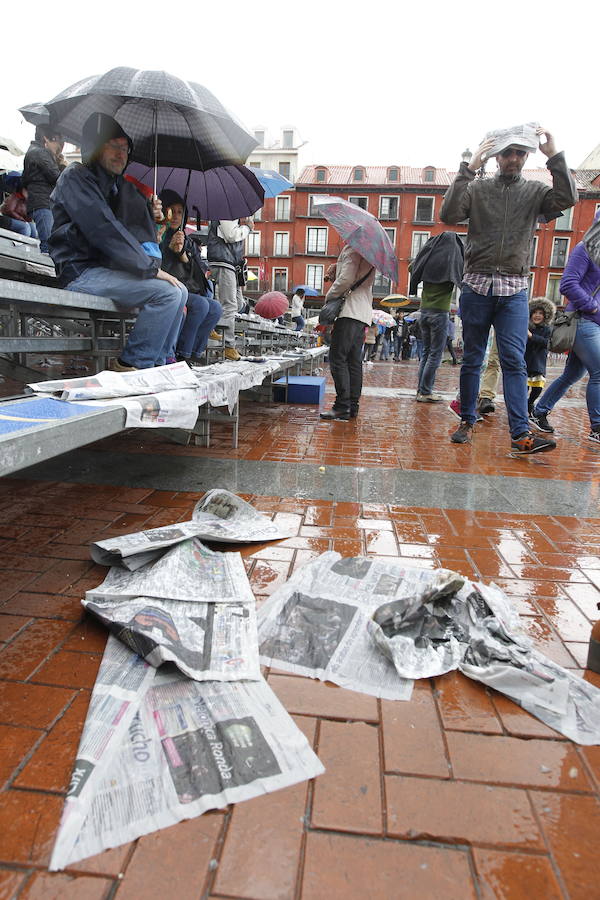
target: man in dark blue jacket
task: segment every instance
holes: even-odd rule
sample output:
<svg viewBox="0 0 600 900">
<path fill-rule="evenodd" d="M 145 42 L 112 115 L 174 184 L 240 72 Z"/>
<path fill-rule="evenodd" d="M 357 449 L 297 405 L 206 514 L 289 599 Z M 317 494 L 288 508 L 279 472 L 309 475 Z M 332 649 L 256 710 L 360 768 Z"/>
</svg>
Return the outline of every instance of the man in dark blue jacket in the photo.
<svg viewBox="0 0 600 900">
<path fill-rule="evenodd" d="M 63 172 L 52 194 L 54 225 L 49 242 L 50 250 L 60 281 L 68 290 L 109 297 L 125 310 L 140 310 L 121 357 L 110 367 L 119 372 L 147 368 L 165 364 L 168 348 L 174 345 L 181 325 L 182 313 L 187 297 L 187 289 L 175 278 L 160 268 L 161 255 L 157 245 L 153 219 L 147 203 L 135 186 L 122 178 L 132 147 L 132 142 L 115 120 L 103 114 L 95 113 L 86 121 L 83 129 L 81 148 L 83 164 L 73 164 Z"/>
</svg>

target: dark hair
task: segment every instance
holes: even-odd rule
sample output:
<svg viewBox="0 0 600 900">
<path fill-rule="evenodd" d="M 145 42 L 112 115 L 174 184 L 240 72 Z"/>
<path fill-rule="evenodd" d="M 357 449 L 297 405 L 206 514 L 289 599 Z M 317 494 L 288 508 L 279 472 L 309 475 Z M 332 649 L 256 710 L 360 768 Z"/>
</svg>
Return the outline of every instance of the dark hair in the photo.
<svg viewBox="0 0 600 900">
<path fill-rule="evenodd" d="M 296 295 L 301 297 L 305 297 L 305 290 L 302 288 L 298 288 L 295 292 Z"/>
<path fill-rule="evenodd" d="M 35 142 L 42 144 L 44 139 L 50 140 L 59 136 L 55 128 L 54 128 L 49 124 L 40 124 L 36 126 L 35 133 Z M 60 137 L 61 141 L 62 137 Z"/>
</svg>

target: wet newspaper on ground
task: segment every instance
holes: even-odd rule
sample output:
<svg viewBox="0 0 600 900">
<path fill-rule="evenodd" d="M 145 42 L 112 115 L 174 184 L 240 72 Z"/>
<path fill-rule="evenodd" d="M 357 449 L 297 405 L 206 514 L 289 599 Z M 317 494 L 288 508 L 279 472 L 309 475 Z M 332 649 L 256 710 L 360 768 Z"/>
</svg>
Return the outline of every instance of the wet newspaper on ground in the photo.
<svg viewBox="0 0 600 900">
<path fill-rule="evenodd" d="M 292 536 L 292 531 L 277 524 L 233 493 L 220 489 L 210 491 L 198 502 L 193 511 L 191 520 L 92 543 L 90 549 L 95 562 L 106 565 L 121 565 L 134 569 L 157 557 L 161 550 L 194 536 L 204 539 L 225 543 L 263 542 Z"/>
<path fill-rule="evenodd" d="M 400 675 L 415 678 L 430 677 L 458 669 L 470 678 L 484 683 L 504 694 L 556 731 L 581 744 L 600 744 L 600 690 L 588 682 L 557 665 L 535 649 L 531 640 L 523 631 L 518 615 L 506 595 L 496 586 L 474 585 L 456 573 L 443 570 L 427 571 L 425 577 L 415 578 L 407 574 L 401 593 L 378 608 L 369 627 L 377 646 L 391 659 Z"/>
<path fill-rule="evenodd" d="M 216 553 L 203 546 L 199 539 L 190 539 L 175 546 L 160 559 L 133 572 L 114 566 L 100 587 L 85 593 L 84 607 L 103 622 L 117 638 L 155 667 L 171 661 L 186 675 L 197 680 L 235 680 L 260 678 L 255 602 L 241 557 L 238 553 Z"/>
<path fill-rule="evenodd" d="M 259 610 L 258 627 L 261 662 L 291 673 L 329 681 L 353 690 L 390 700 L 409 700 L 412 693 L 413 682 L 411 678 L 400 677 L 389 658 L 380 651 L 369 634 L 369 622 L 372 615 L 385 599 L 399 596 L 407 570 L 403 565 L 377 559 L 345 558 L 334 552 L 327 552 L 297 571 L 288 582 L 276 591 Z M 415 584 L 428 573 L 414 569 Z"/>
<path fill-rule="evenodd" d="M 300 731 L 265 681 L 227 683 L 195 682 L 176 672 L 156 671 L 111 636 L 95 685 L 49 869 L 59 870 L 80 860 L 210 810 L 280 789 L 321 774 L 325 770 Z"/>
</svg>

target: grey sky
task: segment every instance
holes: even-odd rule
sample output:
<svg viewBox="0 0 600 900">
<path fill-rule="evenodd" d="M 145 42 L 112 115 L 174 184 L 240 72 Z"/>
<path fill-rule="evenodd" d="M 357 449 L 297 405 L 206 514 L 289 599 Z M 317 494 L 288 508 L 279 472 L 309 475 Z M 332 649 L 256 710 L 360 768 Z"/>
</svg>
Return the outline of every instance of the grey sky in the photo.
<svg viewBox="0 0 600 900">
<path fill-rule="evenodd" d="M 384 0 L 340 5 L 329 0 L 308 0 L 279 7 L 280 15 L 270 14 L 269 5 L 244 2 L 173 4 L 148 0 L 142 4 L 92 4 L 65 0 L 58 4 L 30 0 L 20 41 L 13 35 L 3 43 L 3 88 L 0 103 L 0 134 L 11 136 L 25 150 L 34 129 L 22 122 L 17 106 L 49 99 L 72 82 L 118 65 L 162 69 L 204 84 L 249 127 L 263 125 L 275 132 L 282 126 L 295 125 L 307 143 L 302 151 L 301 163 L 391 164 L 432 165 L 455 169 L 466 146 L 473 150 L 488 129 L 535 120 L 551 130 L 574 167 L 600 142 L 600 126 L 592 98 L 597 80 L 597 46 L 589 4 L 582 1 L 470 5 L 437 1 L 414 3 L 410 8 Z M 546 159 L 538 154 L 527 165 L 543 165 Z"/>
</svg>

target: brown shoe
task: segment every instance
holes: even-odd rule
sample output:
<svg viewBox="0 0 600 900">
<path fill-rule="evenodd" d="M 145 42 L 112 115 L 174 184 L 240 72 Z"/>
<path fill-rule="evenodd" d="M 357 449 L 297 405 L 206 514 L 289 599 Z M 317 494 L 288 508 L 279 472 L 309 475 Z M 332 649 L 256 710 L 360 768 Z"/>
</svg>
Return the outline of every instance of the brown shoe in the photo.
<svg viewBox="0 0 600 900">
<path fill-rule="evenodd" d="M 451 437 L 451 442 L 456 443 L 471 443 L 473 432 L 473 425 L 465 420 L 462 420 L 458 428 Z"/>
<path fill-rule="evenodd" d="M 221 342 L 222 338 L 222 335 L 215 330 L 214 329 L 210 332 L 209 336 L 209 340 L 213 340 Z"/>
<path fill-rule="evenodd" d="M 226 347 L 224 351 L 224 358 L 231 361 L 237 361 L 241 359 L 241 356 L 235 347 Z"/>
<path fill-rule="evenodd" d="M 136 371 L 139 370 L 135 367 L 125 365 L 127 364 L 122 363 L 120 359 L 115 358 L 110 361 L 109 368 L 110 371 L 121 373 Z"/>
</svg>

